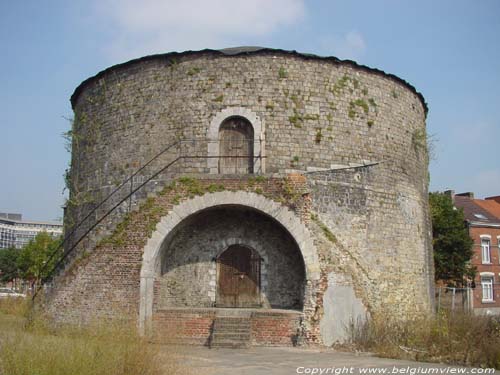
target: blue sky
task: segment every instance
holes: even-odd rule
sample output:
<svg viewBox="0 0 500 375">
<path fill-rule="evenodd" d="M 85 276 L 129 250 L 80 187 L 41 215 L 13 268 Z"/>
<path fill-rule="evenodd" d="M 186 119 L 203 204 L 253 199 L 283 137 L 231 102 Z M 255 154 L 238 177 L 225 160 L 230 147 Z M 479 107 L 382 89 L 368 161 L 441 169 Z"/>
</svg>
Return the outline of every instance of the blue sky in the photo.
<svg viewBox="0 0 500 375">
<path fill-rule="evenodd" d="M 52 220 L 62 217 L 61 205 L 64 201 L 62 176 L 69 160 L 61 134 L 70 127 L 66 119 L 72 116 L 69 97 L 80 82 L 109 66 L 148 54 L 194 49 L 215 48 L 243 45 L 258 45 L 347 58 L 398 75 L 416 87 L 425 97 L 430 109 L 427 122 L 428 132 L 435 137 L 436 157 L 431 163 L 431 190 L 475 191 L 477 197 L 500 195 L 500 25 L 500 0 L 379 0 L 354 1 L 259 0 L 187 0 L 181 1 L 163 0 L 12 1 L 0 0 L 0 114 L 0 148 L 3 162 L 0 183 L 0 211 L 19 212 L 29 219 Z"/>
</svg>

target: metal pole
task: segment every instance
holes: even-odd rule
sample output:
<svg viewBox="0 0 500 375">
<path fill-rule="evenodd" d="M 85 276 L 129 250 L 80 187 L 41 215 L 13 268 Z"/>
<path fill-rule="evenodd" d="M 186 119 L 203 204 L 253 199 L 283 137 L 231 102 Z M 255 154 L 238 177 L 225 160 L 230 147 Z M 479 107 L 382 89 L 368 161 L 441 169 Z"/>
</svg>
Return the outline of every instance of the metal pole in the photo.
<svg viewBox="0 0 500 375">
<path fill-rule="evenodd" d="M 439 287 L 438 292 L 438 298 L 437 311 L 440 312 L 441 304 L 441 297 L 442 287 Z"/>
<path fill-rule="evenodd" d="M 131 209 L 132 199 L 133 185 L 133 181 L 134 177 L 132 177 L 130 181 L 130 193 L 129 198 L 128 211 L 130 214 Z"/>
</svg>

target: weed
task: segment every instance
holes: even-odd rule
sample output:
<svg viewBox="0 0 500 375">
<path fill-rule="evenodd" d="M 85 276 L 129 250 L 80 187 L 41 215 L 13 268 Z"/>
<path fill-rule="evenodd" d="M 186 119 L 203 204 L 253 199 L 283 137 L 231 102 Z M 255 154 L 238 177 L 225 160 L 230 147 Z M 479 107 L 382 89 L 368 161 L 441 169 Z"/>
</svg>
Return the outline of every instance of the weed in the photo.
<svg viewBox="0 0 500 375">
<path fill-rule="evenodd" d="M 322 132 L 321 128 L 317 128 L 316 130 L 315 141 L 316 144 L 320 144 L 323 136 L 322 133 Z"/>
<path fill-rule="evenodd" d="M 189 369 L 180 367 L 178 354 L 167 352 L 160 352 L 162 347 L 149 343 L 146 338 L 138 336 L 135 324 L 131 324 L 129 319 L 101 322 L 90 324 L 85 328 L 66 326 L 51 327 L 46 320 L 39 318 L 27 326 L 22 318 L 0 313 L 0 326 L 5 324 L 6 329 L 2 330 L 2 344 L 0 348 L 0 373 L 14 375 L 36 374 L 41 375 L 133 375 L 140 374 L 144 375 L 177 374 L 189 373 Z"/>
<path fill-rule="evenodd" d="M 480 367 L 490 367 L 500 368 L 500 319 L 496 317 L 481 316 L 455 311 L 453 312 L 441 312 L 436 315 L 422 316 L 406 320 L 398 320 L 389 312 L 383 313 L 364 323 L 352 325 L 350 334 L 352 342 L 358 349 L 371 351 L 381 356 L 391 358 L 399 358 Z"/>
<path fill-rule="evenodd" d="M 194 68 L 189 69 L 187 73 L 187 75 L 192 76 L 198 74 L 201 70 L 201 69 L 197 67 L 192 67 Z"/>
<path fill-rule="evenodd" d="M 280 67 L 278 73 L 278 75 L 280 79 L 284 79 L 288 77 L 288 73 L 285 69 L 284 67 Z"/>
<path fill-rule="evenodd" d="M 311 220 L 313 220 L 320 228 L 325 236 L 329 241 L 333 243 L 337 243 L 338 241 L 336 237 L 330 230 L 319 218 L 316 214 L 311 214 Z"/>
<path fill-rule="evenodd" d="M 367 103 L 362 99 L 357 99 L 353 102 L 354 104 L 354 105 L 362 108 L 365 114 L 368 114 L 369 110 L 369 107 Z"/>
</svg>

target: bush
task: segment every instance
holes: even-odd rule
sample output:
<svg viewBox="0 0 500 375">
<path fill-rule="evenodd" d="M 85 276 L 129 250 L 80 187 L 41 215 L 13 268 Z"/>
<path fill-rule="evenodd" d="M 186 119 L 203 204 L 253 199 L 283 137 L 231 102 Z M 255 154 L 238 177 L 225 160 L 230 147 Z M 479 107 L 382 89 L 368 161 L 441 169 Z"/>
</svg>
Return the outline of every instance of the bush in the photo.
<svg viewBox="0 0 500 375">
<path fill-rule="evenodd" d="M 467 313 L 456 312 L 452 313 L 448 312 L 433 316 L 418 318 L 404 321 L 386 318 L 390 314 L 384 314 L 383 318 L 372 320 L 360 325 L 354 325 L 351 330 L 351 340 L 356 349 L 374 352 L 382 357 L 411 359 L 415 360 L 472 366 L 500 368 L 500 317 L 479 316 Z"/>
</svg>

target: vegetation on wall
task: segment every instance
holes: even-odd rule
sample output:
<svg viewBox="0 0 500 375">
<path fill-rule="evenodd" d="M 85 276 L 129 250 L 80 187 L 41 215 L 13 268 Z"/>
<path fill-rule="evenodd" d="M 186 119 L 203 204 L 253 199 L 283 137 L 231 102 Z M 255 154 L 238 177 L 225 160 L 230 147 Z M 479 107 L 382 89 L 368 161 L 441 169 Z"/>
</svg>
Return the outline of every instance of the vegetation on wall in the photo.
<svg viewBox="0 0 500 375">
<path fill-rule="evenodd" d="M 279 78 L 282 79 L 286 78 L 288 77 L 288 73 L 284 67 L 280 67 L 278 73 Z"/>
<path fill-rule="evenodd" d="M 335 244 L 339 241 L 337 239 L 335 236 L 330 230 L 327 226 L 327 225 L 322 222 L 316 214 L 311 214 L 311 220 L 317 224 L 320 228 L 327 239 L 331 242 Z"/>
</svg>

